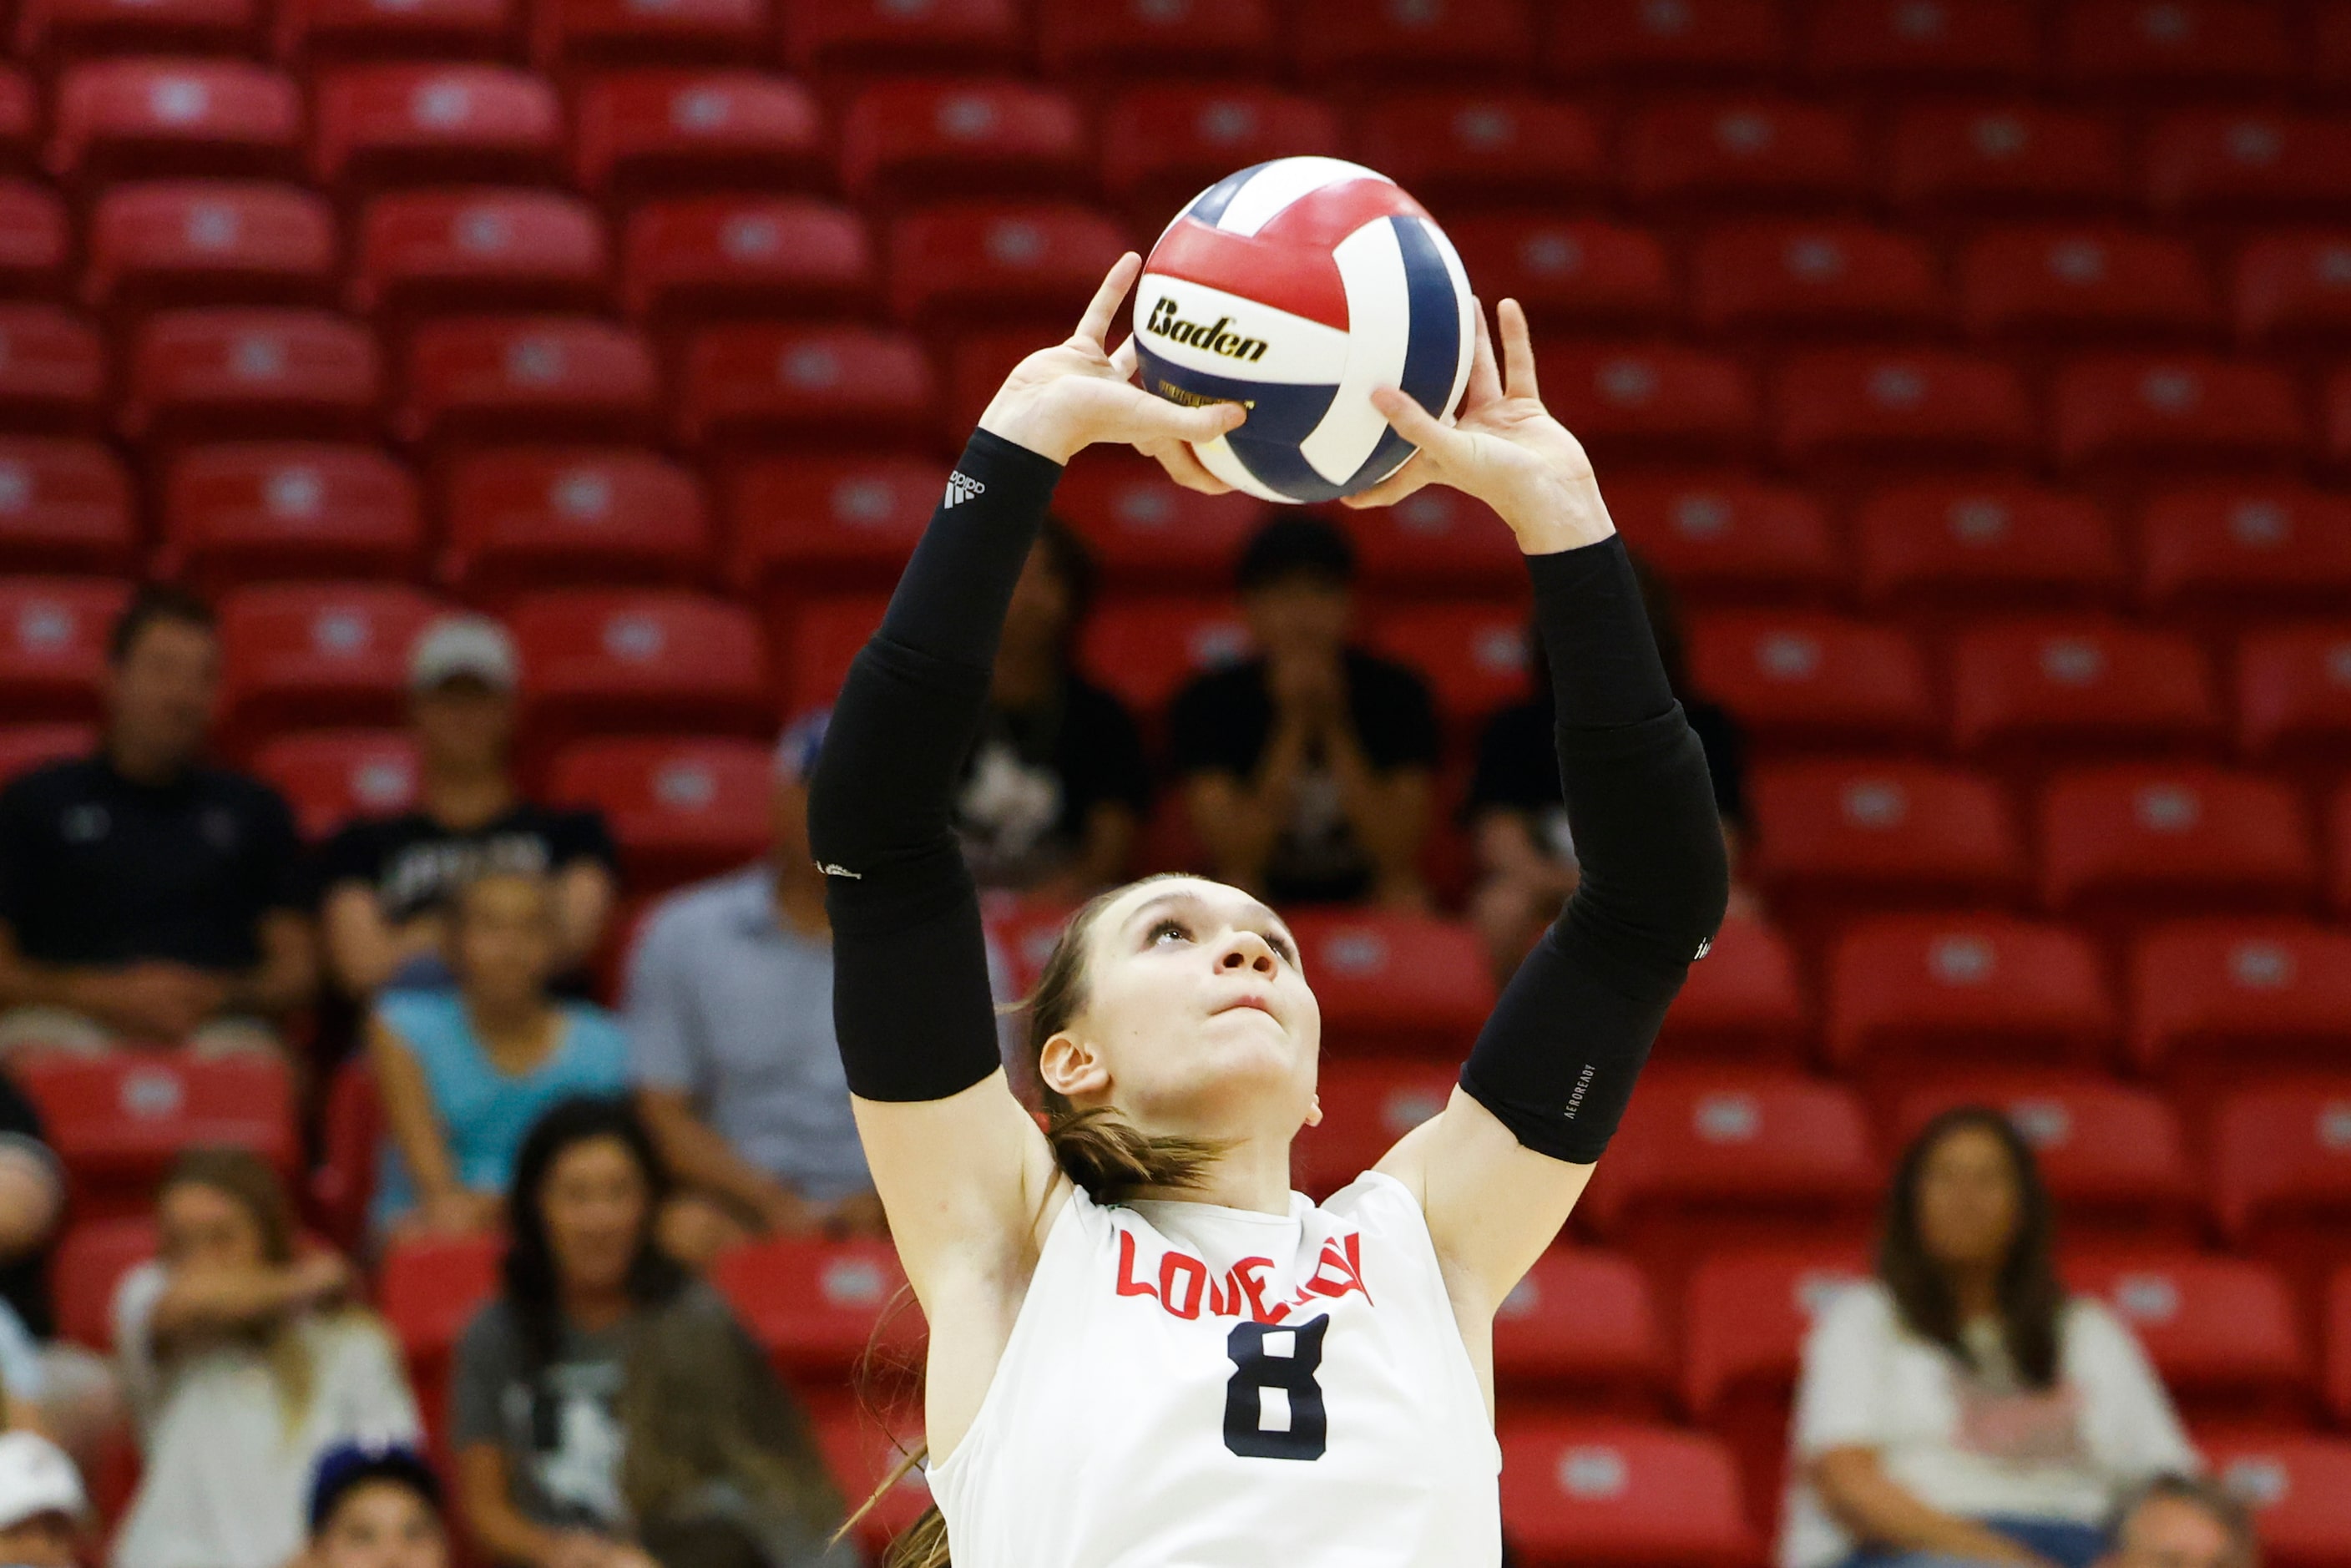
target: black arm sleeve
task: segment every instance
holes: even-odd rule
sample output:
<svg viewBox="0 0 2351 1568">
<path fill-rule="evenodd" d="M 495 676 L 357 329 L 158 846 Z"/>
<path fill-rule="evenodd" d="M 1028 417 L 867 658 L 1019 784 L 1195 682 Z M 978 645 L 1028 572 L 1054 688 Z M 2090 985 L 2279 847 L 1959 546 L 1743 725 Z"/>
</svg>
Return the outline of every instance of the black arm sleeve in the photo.
<svg viewBox="0 0 2351 1568">
<path fill-rule="evenodd" d="M 979 904 L 951 823 L 957 774 L 982 720 L 1002 619 L 1062 468 L 1047 458 L 981 431 L 965 450 L 947 491 L 899 582 L 881 627 L 855 659 L 834 708 L 810 789 L 810 848 L 826 878 L 834 956 L 834 1013 L 837 1039 L 852 1092 L 872 1101 L 944 1099 L 985 1079 L 999 1062 Z"/>
<path fill-rule="evenodd" d="M 1465 1064 L 1461 1085 L 1531 1148 L 1574 1164 L 1595 1161 L 1614 1131 L 1668 1006 L 1721 921 L 1729 890 L 1727 860 L 1703 750 L 1669 689 L 1624 545 L 1614 537 L 1593 546 L 1527 559 L 1553 684 L 1562 788 L 1582 870 L 1578 889 L 1508 985 Z"/>
</svg>

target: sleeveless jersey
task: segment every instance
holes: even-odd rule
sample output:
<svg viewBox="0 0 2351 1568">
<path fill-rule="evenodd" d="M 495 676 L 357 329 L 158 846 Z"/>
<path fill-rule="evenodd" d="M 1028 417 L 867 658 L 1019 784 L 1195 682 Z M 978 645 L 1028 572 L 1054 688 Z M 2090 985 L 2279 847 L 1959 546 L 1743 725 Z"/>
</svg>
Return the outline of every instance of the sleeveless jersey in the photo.
<svg viewBox="0 0 2351 1568">
<path fill-rule="evenodd" d="M 958 1568 L 1494 1568 L 1499 1563 L 1499 1448 L 1418 1202 L 1394 1177 L 1369 1172 L 1319 1207 L 1299 1193 L 1283 1217 L 1172 1200 L 1103 1207 L 1075 1192 L 1050 1229 L 999 1365 L 962 1443 L 926 1472 Z"/>
</svg>

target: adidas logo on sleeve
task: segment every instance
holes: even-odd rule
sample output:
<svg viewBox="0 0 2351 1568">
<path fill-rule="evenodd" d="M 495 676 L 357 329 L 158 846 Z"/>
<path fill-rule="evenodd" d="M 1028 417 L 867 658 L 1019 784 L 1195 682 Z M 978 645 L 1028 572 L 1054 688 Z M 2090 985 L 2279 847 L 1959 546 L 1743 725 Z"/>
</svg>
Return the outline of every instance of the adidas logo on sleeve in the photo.
<svg viewBox="0 0 2351 1568">
<path fill-rule="evenodd" d="M 983 483 L 967 476 L 958 470 L 951 473 L 946 486 L 943 505 L 944 509 L 951 509 L 966 501 L 984 494 L 986 486 Z"/>
</svg>

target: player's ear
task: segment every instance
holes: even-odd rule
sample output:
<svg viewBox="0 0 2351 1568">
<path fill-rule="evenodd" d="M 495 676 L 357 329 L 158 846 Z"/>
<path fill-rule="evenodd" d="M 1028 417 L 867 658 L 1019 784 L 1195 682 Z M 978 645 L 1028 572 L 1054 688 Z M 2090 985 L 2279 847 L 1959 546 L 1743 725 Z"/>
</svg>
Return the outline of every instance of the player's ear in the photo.
<svg viewBox="0 0 2351 1568">
<path fill-rule="evenodd" d="M 1069 1031 L 1063 1030 L 1048 1038 L 1040 1053 L 1039 1079 L 1045 1087 L 1073 1102 L 1105 1093 L 1110 1086 L 1110 1073 L 1098 1051 Z"/>
<path fill-rule="evenodd" d="M 1318 1126 L 1324 1117 L 1320 1105 L 1319 1092 L 1310 1099 L 1310 1105 L 1304 1120 L 1304 1126 L 1309 1127 Z"/>
</svg>

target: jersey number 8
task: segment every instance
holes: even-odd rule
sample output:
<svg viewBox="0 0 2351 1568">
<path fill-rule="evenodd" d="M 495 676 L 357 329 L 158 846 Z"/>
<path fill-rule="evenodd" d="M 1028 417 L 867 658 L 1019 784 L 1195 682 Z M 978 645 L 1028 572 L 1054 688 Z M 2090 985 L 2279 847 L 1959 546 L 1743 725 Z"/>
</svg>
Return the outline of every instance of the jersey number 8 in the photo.
<svg viewBox="0 0 2351 1568">
<path fill-rule="evenodd" d="M 1229 1451 L 1243 1457 L 1312 1460 L 1322 1457 L 1327 1444 L 1327 1417 L 1322 1388 L 1316 1379 L 1330 1320 L 1327 1316 L 1289 1326 L 1243 1321 L 1228 1336 L 1228 1354 L 1236 1369 L 1228 1381 L 1223 1437 Z"/>
</svg>

